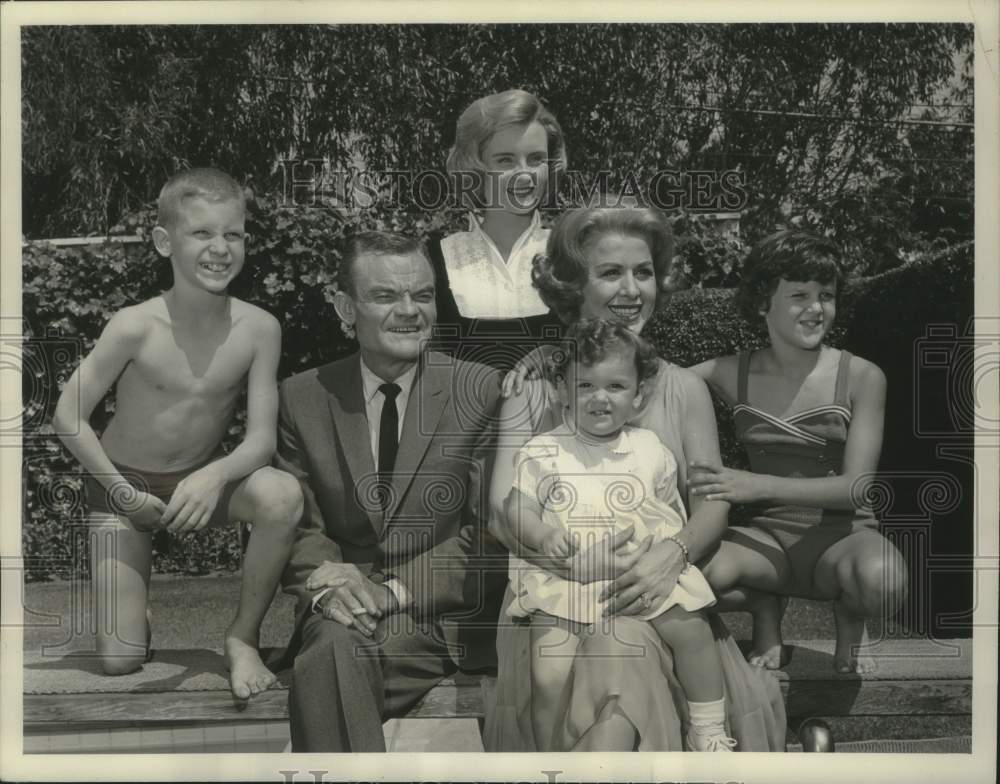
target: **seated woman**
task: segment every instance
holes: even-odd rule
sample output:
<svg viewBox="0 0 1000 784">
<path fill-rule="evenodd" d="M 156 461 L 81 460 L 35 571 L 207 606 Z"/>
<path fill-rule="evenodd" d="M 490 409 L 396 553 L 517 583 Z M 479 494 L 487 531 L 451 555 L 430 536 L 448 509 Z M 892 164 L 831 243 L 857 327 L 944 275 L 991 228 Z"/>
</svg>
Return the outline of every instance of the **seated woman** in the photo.
<svg viewBox="0 0 1000 784">
<path fill-rule="evenodd" d="M 689 717 L 684 693 L 677 679 L 672 653 L 648 623 L 638 617 L 670 596 L 685 566 L 713 552 L 725 531 L 728 503 L 688 497 L 687 465 L 691 460 L 720 462 L 714 411 L 704 382 L 691 372 L 661 360 L 631 424 L 653 431 L 676 459 L 680 499 L 691 501 L 687 523 L 674 537 L 655 543 L 648 537 L 635 548 L 626 547 L 627 533 L 591 548 L 581 548 L 565 560 L 528 556 L 529 561 L 581 583 L 613 579 L 605 592 L 608 612 L 616 616 L 612 624 L 594 624 L 591 633 L 580 636 L 565 682 L 544 685 L 556 707 L 550 729 L 533 727 L 531 648 L 531 617 L 519 624 L 502 615 L 497 644 L 500 666 L 495 707 L 488 714 L 484 743 L 489 751 L 603 750 L 681 750 Z M 555 223 L 545 256 L 537 258 L 533 278 L 542 297 L 568 325 L 582 318 L 603 318 L 639 333 L 652 314 L 673 254 L 673 241 L 663 217 L 655 210 L 586 208 L 569 211 Z M 776 679 L 748 665 L 718 617 L 710 619 L 723 671 L 726 734 L 736 739 L 738 751 L 784 751 L 784 710 Z M 515 480 L 514 455 L 533 435 L 554 429 L 562 420 L 563 409 L 545 380 L 535 378 L 505 403 L 501 416 L 501 435 L 491 488 L 491 529 L 515 552 L 524 552 L 509 534 L 504 503 Z"/>
<path fill-rule="evenodd" d="M 454 145 L 447 158 L 447 169 L 460 196 L 469 210 L 469 230 L 428 240 L 428 250 L 437 280 L 437 324 L 442 337 L 441 346 L 462 356 L 507 371 L 545 335 L 558 335 L 560 323 L 530 283 L 532 258 L 544 249 L 550 231 L 542 227 L 538 208 L 555 194 L 557 174 L 566 168 L 566 150 L 562 131 L 554 115 L 533 95 L 522 90 L 511 90 L 479 98 L 462 113 L 457 123 Z"/>
<path fill-rule="evenodd" d="M 877 521 L 864 502 L 865 490 L 876 470 L 881 449 L 886 383 L 884 373 L 873 363 L 822 343 L 833 325 L 841 279 L 839 250 L 830 240 L 804 231 L 785 229 L 762 240 L 749 255 L 736 301 L 747 320 L 764 318 L 771 344 L 762 350 L 714 359 L 692 368 L 733 407 L 735 428 L 750 457 L 751 472 L 730 469 L 702 459 L 692 465 L 689 483 L 695 497 L 756 505 L 750 527 L 731 527 L 719 550 L 706 566 L 706 574 L 724 609 L 750 609 L 754 617 L 752 664 L 773 669 L 783 665 L 780 623 L 784 603 L 776 595 L 831 599 L 838 633 L 833 665 L 839 673 L 865 673 L 875 668 L 872 658 L 860 654 L 867 644 L 865 620 L 893 613 L 906 594 L 906 567 L 898 551 L 879 533 Z"/>
</svg>

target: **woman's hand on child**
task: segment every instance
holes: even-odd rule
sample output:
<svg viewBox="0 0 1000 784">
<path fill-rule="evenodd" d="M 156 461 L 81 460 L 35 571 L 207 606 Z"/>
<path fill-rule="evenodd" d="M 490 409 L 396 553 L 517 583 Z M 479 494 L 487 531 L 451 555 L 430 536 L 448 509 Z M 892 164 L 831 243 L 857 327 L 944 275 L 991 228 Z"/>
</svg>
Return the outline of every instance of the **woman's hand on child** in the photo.
<svg viewBox="0 0 1000 784">
<path fill-rule="evenodd" d="M 688 478 L 689 492 L 695 495 L 702 496 L 709 501 L 725 501 L 731 503 L 750 503 L 765 500 L 766 493 L 762 492 L 766 482 L 763 476 L 749 472 L 730 468 L 705 461 L 693 461 L 689 466 Z"/>
<path fill-rule="evenodd" d="M 625 573 L 615 579 L 603 590 L 600 601 L 608 600 L 604 610 L 604 615 L 638 615 L 656 607 L 672 592 L 680 575 L 686 564 L 681 549 L 669 541 L 663 541 L 653 546 L 652 536 L 647 536 L 640 547 L 641 555 Z"/>
<path fill-rule="evenodd" d="M 175 534 L 182 534 L 198 531 L 205 527 L 211 518 L 226 482 L 225 476 L 214 464 L 210 464 L 187 476 L 178 484 L 163 515 L 162 522 L 168 531 Z"/>
<path fill-rule="evenodd" d="M 504 377 L 501 387 L 501 396 L 506 399 L 522 393 L 525 382 L 543 378 L 545 374 L 544 370 L 548 357 L 555 347 L 547 345 L 543 345 L 524 356 Z"/>
<path fill-rule="evenodd" d="M 646 552 L 648 545 L 641 545 L 630 552 L 627 546 L 634 536 L 634 526 L 629 526 L 610 536 L 604 536 L 594 544 L 586 548 L 576 546 L 575 551 L 567 561 L 569 570 L 568 579 L 581 583 L 588 583 L 600 580 L 612 579 L 625 572 L 633 566 L 640 556 Z"/>
</svg>

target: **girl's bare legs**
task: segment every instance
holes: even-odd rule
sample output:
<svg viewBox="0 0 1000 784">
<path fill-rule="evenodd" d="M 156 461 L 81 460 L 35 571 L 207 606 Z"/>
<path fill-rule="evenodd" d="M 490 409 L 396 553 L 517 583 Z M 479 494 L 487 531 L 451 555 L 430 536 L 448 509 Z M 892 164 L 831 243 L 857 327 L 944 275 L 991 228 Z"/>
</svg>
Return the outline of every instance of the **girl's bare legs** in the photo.
<svg viewBox="0 0 1000 784">
<path fill-rule="evenodd" d="M 135 531 L 127 518 L 106 514 L 95 514 L 90 517 L 91 572 L 97 648 L 105 675 L 123 675 L 139 669 L 147 658 L 150 631 L 147 605 L 152 551 L 152 534 Z"/>
<path fill-rule="evenodd" d="M 565 690 L 568 684 L 570 672 L 579 641 L 578 635 L 585 626 L 571 621 L 539 613 L 534 616 L 530 627 L 531 643 L 531 703 L 532 727 L 539 752 L 551 750 L 553 733 L 562 717 Z"/>
<path fill-rule="evenodd" d="M 747 611 L 751 613 L 753 621 L 751 649 L 747 656 L 748 662 L 755 666 L 773 670 L 779 669 L 788 663 L 788 657 L 781 634 L 781 622 L 788 604 L 788 597 L 745 587 L 737 586 L 717 596 L 717 602 L 714 608 L 717 612 Z"/>
<path fill-rule="evenodd" d="M 788 599 L 777 595 L 790 577 L 791 573 L 786 555 L 774 538 L 760 528 L 732 527 L 702 570 L 717 596 L 717 610 L 722 612 L 743 610 L 751 612 L 753 619 L 753 635 L 751 651 L 747 656 L 749 663 L 769 669 L 778 669 L 787 662 L 781 635 L 781 621 Z"/>
<path fill-rule="evenodd" d="M 825 551 L 818 562 L 815 573 L 816 586 L 824 596 L 834 599 L 834 614 L 837 630 L 837 638 L 834 656 L 834 667 L 838 672 L 863 674 L 875 670 L 875 661 L 870 657 L 861 653 L 868 644 L 865 618 L 884 618 L 896 611 L 907 593 L 907 578 L 905 562 L 900 554 L 891 543 L 875 531 L 863 530 L 854 533 L 837 542 Z"/>
</svg>

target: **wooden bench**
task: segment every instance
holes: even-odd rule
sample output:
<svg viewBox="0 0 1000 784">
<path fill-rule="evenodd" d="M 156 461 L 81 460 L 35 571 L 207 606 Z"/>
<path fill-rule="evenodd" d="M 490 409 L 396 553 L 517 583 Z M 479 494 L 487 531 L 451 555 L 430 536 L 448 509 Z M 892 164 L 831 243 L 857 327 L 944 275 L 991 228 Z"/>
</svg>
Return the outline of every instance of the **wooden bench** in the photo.
<svg viewBox="0 0 1000 784">
<path fill-rule="evenodd" d="M 235 708 L 227 686 L 222 656 L 218 651 L 160 650 L 143 673 L 108 680 L 98 675 L 93 660 L 25 661 L 24 730 L 27 752 L 30 739 L 93 735 L 98 730 L 111 739 L 123 730 L 144 731 L 172 729 L 215 728 L 223 746 L 241 733 L 222 733 L 222 727 L 286 724 L 289 671 L 282 671 L 280 685 L 254 698 L 242 712 Z M 915 640 L 886 642 L 876 650 L 879 671 L 863 678 L 836 674 L 831 669 L 833 642 L 820 640 L 793 643 L 790 664 L 778 674 L 792 731 L 807 717 L 820 717 L 831 725 L 838 742 L 873 738 L 890 717 L 905 717 L 907 725 L 918 729 L 917 737 L 971 734 L 971 640 L 937 641 Z M 431 690 L 404 718 L 477 719 L 481 725 L 495 680 L 490 675 L 455 674 Z M 64 689 L 54 694 L 51 674 L 60 665 L 80 668 L 79 689 Z M 65 750 L 50 742 L 47 751 L 81 750 L 72 745 Z M 101 684 L 101 691 L 88 690 L 88 684 Z"/>
</svg>

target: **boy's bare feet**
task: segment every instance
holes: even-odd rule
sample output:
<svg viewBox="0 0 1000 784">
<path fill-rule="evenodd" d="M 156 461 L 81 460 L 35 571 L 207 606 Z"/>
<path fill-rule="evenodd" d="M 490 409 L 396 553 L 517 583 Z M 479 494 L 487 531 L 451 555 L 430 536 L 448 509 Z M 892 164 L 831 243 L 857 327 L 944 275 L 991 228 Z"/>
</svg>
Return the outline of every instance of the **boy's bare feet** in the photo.
<svg viewBox="0 0 1000 784">
<path fill-rule="evenodd" d="M 224 647 L 225 655 L 230 672 L 230 680 L 231 690 L 235 699 L 245 703 L 250 697 L 267 690 L 278 679 L 264 664 L 255 645 L 240 638 L 230 631 L 226 637 Z"/>
<path fill-rule="evenodd" d="M 864 619 L 852 613 L 839 601 L 835 601 L 833 607 L 836 630 L 836 644 L 833 665 L 836 672 L 843 674 L 863 674 L 872 672 L 877 668 L 874 660 L 871 656 L 860 655 L 860 651 L 867 647 L 868 639 Z"/>
<path fill-rule="evenodd" d="M 757 598 L 751 611 L 753 618 L 753 632 L 751 650 L 747 657 L 748 662 L 755 666 L 775 671 L 785 666 L 788 661 L 788 655 L 781 638 L 781 621 L 788 602 L 788 597 L 779 597 L 773 594 L 761 593 Z"/>
</svg>

